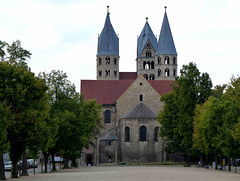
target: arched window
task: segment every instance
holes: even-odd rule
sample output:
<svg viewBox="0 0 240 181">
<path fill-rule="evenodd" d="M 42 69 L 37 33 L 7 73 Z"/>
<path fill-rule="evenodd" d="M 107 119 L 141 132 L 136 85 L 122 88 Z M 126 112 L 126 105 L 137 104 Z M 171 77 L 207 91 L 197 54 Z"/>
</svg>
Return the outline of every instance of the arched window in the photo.
<svg viewBox="0 0 240 181">
<path fill-rule="evenodd" d="M 102 58 L 100 56 L 99 59 L 99 65 L 101 65 Z"/>
<path fill-rule="evenodd" d="M 158 137 L 159 129 L 160 128 L 156 127 L 154 133 L 154 138 L 155 142 L 158 142 Z"/>
<path fill-rule="evenodd" d="M 144 60 L 143 65 L 143 69 L 146 69 L 146 62 Z"/>
<path fill-rule="evenodd" d="M 107 56 L 105 59 L 105 61 L 106 65 L 110 64 L 110 57 Z"/>
<path fill-rule="evenodd" d="M 117 77 L 117 70 L 112 71 L 114 72 L 114 76 Z"/>
<path fill-rule="evenodd" d="M 146 136 L 147 130 L 146 126 L 141 126 L 139 130 L 140 134 L 140 141 L 146 141 Z"/>
<path fill-rule="evenodd" d="M 151 64 L 149 60 L 147 63 L 146 69 L 150 69 L 150 66 Z"/>
<path fill-rule="evenodd" d="M 162 76 L 161 75 L 161 69 L 158 69 L 158 77 Z"/>
<path fill-rule="evenodd" d="M 169 57 L 167 55 L 165 58 L 165 62 L 164 60 L 165 64 L 169 64 Z"/>
<path fill-rule="evenodd" d="M 151 52 L 149 51 L 146 52 L 146 56 L 147 58 L 151 57 Z"/>
<path fill-rule="evenodd" d="M 176 77 L 176 70 L 174 68 L 173 72 L 173 76 Z"/>
<path fill-rule="evenodd" d="M 148 79 L 148 75 L 146 74 L 142 75 L 146 78 L 147 81 Z"/>
<path fill-rule="evenodd" d="M 158 59 L 158 63 L 160 66 L 161 62 L 161 57 L 159 55 Z"/>
<path fill-rule="evenodd" d="M 117 58 L 114 58 L 114 65 L 118 64 L 117 63 Z"/>
<path fill-rule="evenodd" d="M 105 113 L 105 123 L 111 123 L 111 111 L 110 110 L 106 110 Z"/>
<path fill-rule="evenodd" d="M 151 64 L 151 69 L 154 69 L 154 61 L 152 61 Z"/>
<path fill-rule="evenodd" d="M 154 74 L 152 74 L 149 76 L 149 80 L 154 80 L 155 78 Z"/>
<path fill-rule="evenodd" d="M 125 142 L 130 142 L 130 128 L 129 127 L 125 127 Z"/>
<path fill-rule="evenodd" d="M 176 57 L 174 55 L 173 59 L 173 63 L 175 66 L 176 62 Z"/>
<path fill-rule="evenodd" d="M 140 94 L 139 99 L 141 101 L 143 101 L 143 96 L 144 95 Z"/>
<path fill-rule="evenodd" d="M 110 76 L 110 70 L 105 70 L 105 76 Z"/>
<path fill-rule="evenodd" d="M 165 70 L 165 75 L 166 77 L 170 76 L 170 72 L 168 68 L 166 69 Z"/>
<path fill-rule="evenodd" d="M 100 70 L 99 73 L 99 77 L 103 76 L 102 75 L 102 70 Z"/>
</svg>

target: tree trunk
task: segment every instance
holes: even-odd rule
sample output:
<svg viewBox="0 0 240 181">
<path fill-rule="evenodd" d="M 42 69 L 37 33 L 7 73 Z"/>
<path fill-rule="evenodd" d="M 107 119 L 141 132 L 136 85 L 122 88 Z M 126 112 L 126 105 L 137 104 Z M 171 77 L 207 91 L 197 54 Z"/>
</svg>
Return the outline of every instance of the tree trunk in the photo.
<svg viewBox="0 0 240 181">
<path fill-rule="evenodd" d="M 48 170 L 47 166 L 48 162 L 48 158 L 49 154 L 47 152 L 43 152 L 44 158 L 44 164 L 45 168 L 44 172 L 47 173 L 48 172 L 47 168 Z"/>
<path fill-rule="evenodd" d="M 205 155 L 201 153 L 199 154 L 200 160 L 200 167 L 205 167 L 204 156 Z"/>
<path fill-rule="evenodd" d="M 18 167 L 17 162 L 14 162 L 13 160 L 12 164 L 11 177 L 12 178 L 18 178 Z"/>
<path fill-rule="evenodd" d="M 69 168 L 68 165 L 69 158 L 68 154 L 65 154 L 64 159 L 64 168 Z"/>
<path fill-rule="evenodd" d="M 52 171 L 57 171 L 55 163 L 54 158 L 55 153 L 53 152 L 51 153 L 52 159 Z"/>
<path fill-rule="evenodd" d="M 220 161 L 220 167 L 221 165 L 220 170 L 223 170 L 223 156 L 221 154 Z"/>
<path fill-rule="evenodd" d="M 228 157 L 228 171 L 231 171 L 232 161 L 232 159 Z"/>
<path fill-rule="evenodd" d="M 22 176 L 28 176 L 28 171 L 27 173 L 28 166 L 27 159 L 27 155 L 26 148 L 23 153 L 22 168 Z"/>
<path fill-rule="evenodd" d="M 186 161 L 185 166 L 186 167 L 190 167 L 190 158 L 188 154 L 187 153 L 185 157 L 186 157 L 185 163 Z"/>
<path fill-rule="evenodd" d="M 6 180 L 4 168 L 3 157 L 3 155 L 0 155 L 0 180 Z"/>
<path fill-rule="evenodd" d="M 217 154 L 214 154 L 215 167 L 216 168 L 212 168 L 217 170 L 218 163 L 218 159 Z"/>
</svg>

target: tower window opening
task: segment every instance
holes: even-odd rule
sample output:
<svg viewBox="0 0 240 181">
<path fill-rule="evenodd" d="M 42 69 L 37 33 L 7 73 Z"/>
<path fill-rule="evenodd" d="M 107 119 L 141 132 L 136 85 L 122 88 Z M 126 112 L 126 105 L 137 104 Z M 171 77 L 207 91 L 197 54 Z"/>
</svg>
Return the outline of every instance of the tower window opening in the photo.
<svg viewBox="0 0 240 181">
<path fill-rule="evenodd" d="M 173 76 L 176 77 L 176 70 L 174 68 L 173 72 Z"/>
<path fill-rule="evenodd" d="M 114 76 L 117 77 L 117 70 L 114 70 Z"/>
<path fill-rule="evenodd" d="M 99 65 L 101 65 L 102 59 L 100 56 L 99 61 Z"/>
<path fill-rule="evenodd" d="M 146 54 L 147 59 L 148 58 L 151 57 L 151 51 L 147 51 Z"/>
<path fill-rule="evenodd" d="M 148 79 L 148 75 L 146 74 L 142 75 L 144 76 L 147 81 Z"/>
<path fill-rule="evenodd" d="M 140 94 L 139 99 L 141 101 L 143 101 L 143 96 L 144 95 Z"/>
<path fill-rule="evenodd" d="M 154 69 L 154 61 L 152 61 L 151 64 L 151 69 Z"/>
<path fill-rule="evenodd" d="M 159 55 L 158 59 L 158 63 L 160 66 L 161 62 L 161 57 Z"/>
<path fill-rule="evenodd" d="M 170 72 L 168 68 L 166 69 L 165 70 L 165 75 L 166 77 L 170 76 Z"/>
<path fill-rule="evenodd" d="M 111 146 L 111 141 L 110 142 L 109 140 L 108 145 Z"/>
<path fill-rule="evenodd" d="M 143 65 L 143 69 L 146 69 L 146 62 L 144 60 Z"/>
<path fill-rule="evenodd" d="M 176 57 L 174 56 L 173 60 L 173 64 L 176 65 Z"/>
<path fill-rule="evenodd" d="M 161 75 L 161 69 L 158 69 L 158 77 L 162 76 Z"/>
<path fill-rule="evenodd" d="M 117 58 L 114 58 L 114 65 L 117 65 Z"/>
<path fill-rule="evenodd" d="M 152 74 L 149 76 L 149 80 L 154 80 L 155 78 L 154 74 Z"/>
<path fill-rule="evenodd" d="M 100 70 L 99 73 L 99 77 L 103 76 L 102 75 L 102 70 Z"/>
<path fill-rule="evenodd" d="M 105 61 L 106 65 L 110 64 L 110 57 L 107 56 L 105 59 Z"/>
<path fill-rule="evenodd" d="M 110 76 L 110 70 L 105 70 L 105 74 L 106 76 Z"/>
<path fill-rule="evenodd" d="M 169 57 L 167 55 L 165 58 L 165 62 L 164 60 L 165 64 L 170 64 L 169 59 Z"/>
</svg>

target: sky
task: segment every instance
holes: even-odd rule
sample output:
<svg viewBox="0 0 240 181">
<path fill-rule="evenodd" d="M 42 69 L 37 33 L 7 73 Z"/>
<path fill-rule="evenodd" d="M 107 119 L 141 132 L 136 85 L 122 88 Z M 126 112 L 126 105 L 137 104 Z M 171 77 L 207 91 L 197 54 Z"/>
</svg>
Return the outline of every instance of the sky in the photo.
<svg viewBox="0 0 240 181">
<path fill-rule="evenodd" d="M 137 39 L 141 32 L 148 16 L 148 21 L 155 35 L 159 36 L 165 10 L 163 6 L 167 6 L 167 13 L 175 45 L 178 55 L 178 73 L 182 67 L 190 62 L 196 63 L 200 72 L 207 72 L 210 76 L 214 85 L 218 85 L 227 84 L 232 76 L 237 76 L 240 72 L 240 1 L 233 0 L 137 0 L 44 0 L 1 0 L 0 5 L 0 40 L 10 43 L 20 39 L 23 48 L 29 50 L 32 54 L 31 58 L 28 63 L 32 70 L 36 75 L 40 72 L 45 72 L 49 73 L 52 70 L 61 70 L 67 73 L 69 80 L 76 85 L 77 91 L 80 91 L 80 79 L 96 79 L 96 61 L 98 34 L 102 31 L 107 13 L 107 6 L 109 6 L 110 16 L 111 22 L 116 32 L 119 36 L 120 72 L 132 72 L 136 71 L 136 61 Z"/>
</svg>

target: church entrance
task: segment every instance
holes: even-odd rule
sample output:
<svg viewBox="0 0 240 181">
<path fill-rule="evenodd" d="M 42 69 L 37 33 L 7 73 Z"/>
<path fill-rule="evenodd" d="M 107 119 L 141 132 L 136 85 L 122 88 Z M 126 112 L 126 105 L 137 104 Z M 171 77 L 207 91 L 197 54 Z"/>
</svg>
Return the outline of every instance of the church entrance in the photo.
<svg viewBox="0 0 240 181">
<path fill-rule="evenodd" d="M 93 163 L 93 155 L 91 154 L 87 154 L 87 165 L 91 165 L 92 167 Z"/>
</svg>

